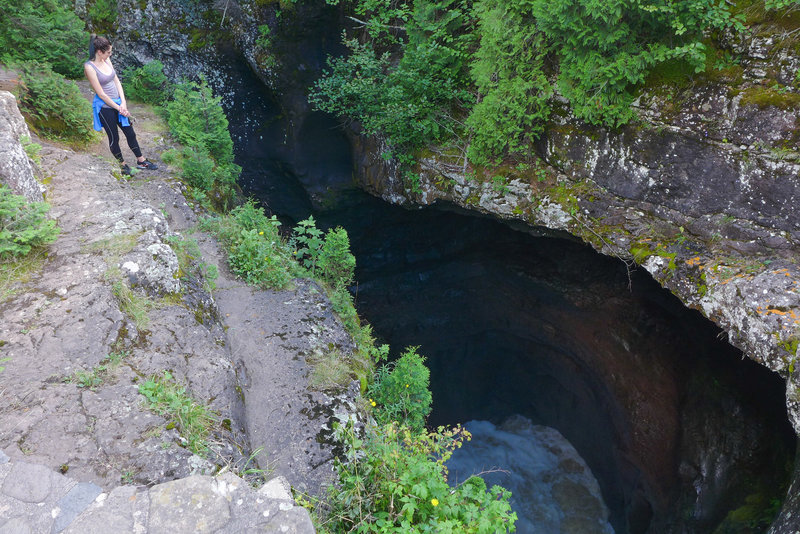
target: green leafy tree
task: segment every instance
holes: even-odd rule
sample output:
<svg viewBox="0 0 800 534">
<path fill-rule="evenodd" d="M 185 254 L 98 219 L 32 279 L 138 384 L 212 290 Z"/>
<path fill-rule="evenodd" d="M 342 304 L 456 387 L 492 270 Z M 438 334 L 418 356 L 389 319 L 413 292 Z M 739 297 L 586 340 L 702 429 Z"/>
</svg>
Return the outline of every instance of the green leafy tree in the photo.
<svg viewBox="0 0 800 534">
<path fill-rule="evenodd" d="M 355 39 L 344 39 L 351 52 L 346 58 L 330 58 L 328 71 L 312 88 L 310 99 L 318 108 L 360 123 L 367 134 L 382 134 L 388 141 L 395 156 L 408 167 L 414 162 L 411 154 L 422 146 L 459 136 L 464 129 L 457 118 L 456 104 L 469 102 L 474 98 L 468 87 L 467 63 L 473 40 L 472 32 L 464 29 L 469 27 L 467 2 L 460 0 L 438 0 L 434 2 L 418 2 L 413 5 L 376 0 L 357 4 L 356 11 L 370 16 L 368 26 L 369 40 L 363 43 Z M 387 44 L 398 46 L 403 53 L 397 61 L 393 60 Z"/>
<path fill-rule="evenodd" d="M 240 167 L 234 163 L 233 144 L 228 128 L 228 121 L 220 104 L 220 98 L 213 95 L 205 80 L 201 79 L 200 83 L 188 83 L 177 86 L 174 90 L 173 99 L 164 106 L 165 116 L 171 132 L 179 142 L 186 146 L 179 161 L 182 167 L 185 179 L 201 193 L 199 197 L 203 199 L 206 193 L 210 194 L 213 205 L 219 209 L 225 209 L 232 204 L 236 189 L 236 181 L 241 171 Z"/>
<path fill-rule="evenodd" d="M 109 33 L 114 29 L 118 15 L 117 4 L 117 0 L 91 0 L 87 4 L 87 13 L 91 22 L 92 28 L 96 33 Z"/>
<path fill-rule="evenodd" d="M 701 41 L 704 31 L 742 26 L 718 0 L 676 0 L 668 2 L 649 2 L 642 0 L 531 0 L 530 9 L 538 27 L 547 37 L 559 59 L 558 90 L 569 100 L 575 114 L 590 123 L 617 126 L 632 119 L 633 88 L 642 82 L 655 65 L 674 59 L 685 60 L 699 72 L 703 70 L 705 62 L 705 47 Z"/>
<path fill-rule="evenodd" d="M 466 123 L 474 134 L 468 150 L 469 159 L 474 163 L 484 165 L 506 154 L 526 154 L 531 144 L 542 132 L 550 113 L 549 100 L 553 90 L 543 71 L 544 59 L 548 49 L 543 35 L 538 31 L 530 12 L 528 3 L 511 0 L 479 0 L 475 5 L 480 43 L 470 67 L 473 81 L 481 96 L 471 111 Z"/>
<path fill-rule="evenodd" d="M 50 64 L 55 72 L 73 78 L 77 78 L 83 75 L 82 62 L 88 58 L 88 36 L 84 31 L 84 24 L 72 10 L 74 4 L 68 0 L 6 0 L 0 12 L 0 55 L 4 63 L 20 61 L 37 61 Z"/>
<path fill-rule="evenodd" d="M 574 114 L 588 123 L 616 127 L 632 119 L 634 93 L 654 68 L 665 62 L 680 62 L 699 72 L 705 68 L 706 51 L 703 39 L 722 29 L 742 30 L 742 19 L 732 16 L 726 3 L 718 0 L 439 0 L 353 0 L 352 9 L 364 24 L 361 36 L 345 36 L 344 41 L 351 53 L 346 57 L 330 59 L 328 70 L 312 89 L 311 100 L 318 108 L 360 123 L 366 134 L 379 134 L 389 142 L 391 153 L 404 167 L 412 190 L 415 153 L 430 144 L 454 147 L 476 165 L 494 164 L 507 155 L 526 155 L 549 119 L 555 90 L 568 100 Z M 784 8 L 797 5 L 797 0 L 768 0 L 766 8 Z"/>
</svg>

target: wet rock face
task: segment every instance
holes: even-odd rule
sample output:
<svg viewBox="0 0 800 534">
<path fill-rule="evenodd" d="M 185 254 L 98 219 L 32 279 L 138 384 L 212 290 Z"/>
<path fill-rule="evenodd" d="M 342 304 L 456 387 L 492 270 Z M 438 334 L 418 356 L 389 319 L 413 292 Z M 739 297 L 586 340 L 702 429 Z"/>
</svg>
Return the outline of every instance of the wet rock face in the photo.
<svg viewBox="0 0 800 534">
<path fill-rule="evenodd" d="M 24 196 L 29 202 L 42 201 L 44 189 L 37 180 L 30 162 L 20 142 L 20 138 L 27 136 L 30 140 L 30 133 L 17 105 L 15 97 L 7 91 L 0 91 L 0 184 L 4 184 L 16 194 Z"/>
</svg>

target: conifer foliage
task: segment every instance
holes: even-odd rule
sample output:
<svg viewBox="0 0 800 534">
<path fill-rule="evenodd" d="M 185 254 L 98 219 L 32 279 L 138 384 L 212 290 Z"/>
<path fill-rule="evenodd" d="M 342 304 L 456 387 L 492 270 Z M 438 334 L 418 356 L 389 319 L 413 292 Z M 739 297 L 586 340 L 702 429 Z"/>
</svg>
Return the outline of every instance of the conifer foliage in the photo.
<svg viewBox="0 0 800 534">
<path fill-rule="evenodd" d="M 311 100 L 317 107 L 361 124 L 366 133 L 385 136 L 393 150 L 391 154 L 408 168 L 414 164 L 413 154 L 425 145 L 440 144 L 482 166 L 511 155 L 525 155 L 545 127 L 556 92 L 568 100 L 574 114 L 588 123 L 616 127 L 632 119 L 631 105 L 635 91 L 655 66 L 668 61 L 682 61 L 698 72 L 705 68 L 706 48 L 703 40 L 710 32 L 743 29 L 742 21 L 731 14 L 723 0 L 409 0 L 400 3 L 377 0 L 352 0 L 348 5 L 359 25 L 343 38 L 351 53 L 347 57 L 330 59 L 328 72 L 313 86 Z M 770 4 L 782 4 L 796 0 L 770 0 Z"/>
</svg>

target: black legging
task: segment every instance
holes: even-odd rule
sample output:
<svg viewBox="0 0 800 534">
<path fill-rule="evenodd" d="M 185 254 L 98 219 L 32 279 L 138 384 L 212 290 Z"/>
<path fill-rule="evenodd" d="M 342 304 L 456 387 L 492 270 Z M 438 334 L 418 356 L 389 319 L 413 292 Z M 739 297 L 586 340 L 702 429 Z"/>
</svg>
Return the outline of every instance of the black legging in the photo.
<svg viewBox="0 0 800 534">
<path fill-rule="evenodd" d="M 119 124 L 119 111 L 110 107 L 104 107 L 100 109 L 99 116 L 102 125 L 107 134 L 109 141 L 109 148 L 114 157 L 120 162 L 124 161 L 119 142 L 119 136 L 118 127 L 121 128 L 126 138 L 128 145 L 136 157 L 140 158 L 142 154 L 137 141 L 136 135 L 132 126 L 123 126 Z"/>
</svg>

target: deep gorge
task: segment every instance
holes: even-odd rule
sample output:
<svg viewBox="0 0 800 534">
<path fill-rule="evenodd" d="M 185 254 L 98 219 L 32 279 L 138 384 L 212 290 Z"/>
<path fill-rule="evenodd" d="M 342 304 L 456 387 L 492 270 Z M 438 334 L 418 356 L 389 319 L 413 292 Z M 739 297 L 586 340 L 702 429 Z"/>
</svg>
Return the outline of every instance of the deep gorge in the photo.
<svg viewBox="0 0 800 534">
<path fill-rule="evenodd" d="M 409 211 L 383 203 L 353 188 L 350 146 L 333 119 L 313 113 L 294 124 L 280 115 L 277 105 L 244 63 L 227 61 L 238 79 L 229 115 L 243 176 L 241 185 L 290 225 L 313 211 L 321 226 L 345 226 L 358 264 L 354 290 L 359 311 L 395 352 L 409 345 L 419 345 L 431 368 L 434 405 L 430 425 L 453 424 L 479 418 L 497 423 L 515 413 L 559 430 L 577 448 L 599 480 L 615 532 L 711 532 L 732 511 L 751 503 L 749 522 L 761 522 L 789 483 L 796 439 L 786 417 L 783 381 L 724 342 L 720 329 L 687 308 L 641 270 L 628 271 L 622 262 L 600 255 L 566 236 L 542 229 L 538 236 L 446 206 Z"/>
</svg>

